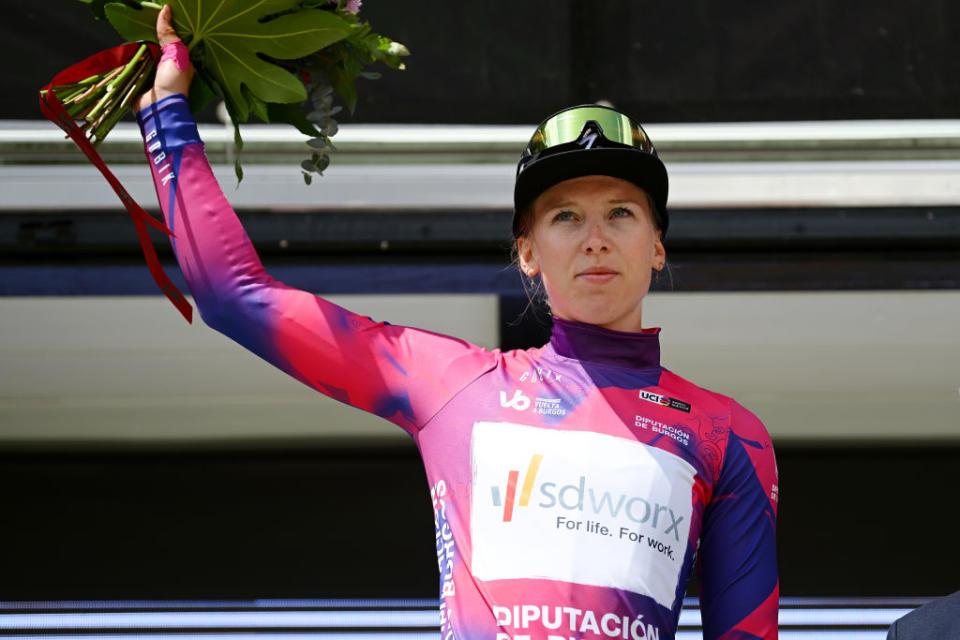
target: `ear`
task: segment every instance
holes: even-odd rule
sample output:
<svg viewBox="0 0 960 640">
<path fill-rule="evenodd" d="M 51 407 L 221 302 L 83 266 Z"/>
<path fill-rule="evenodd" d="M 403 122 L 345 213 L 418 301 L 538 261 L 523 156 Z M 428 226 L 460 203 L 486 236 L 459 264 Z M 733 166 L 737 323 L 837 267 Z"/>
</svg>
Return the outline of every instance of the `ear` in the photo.
<svg viewBox="0 0 960 640">
<path fill-rule="evenodd" d="M 540 273 L 540 268 L 533 249 L 533 243 L 529 235 L 520 236 L 516 239 L 520 266 L 523 273 L 529 277 L 533 277 Z"/>
<path fill-rule="evenodd" d="M 656 232 L 656 237 L 653 248 L 652 264 L 654 265 L 657 271 L 661 270 L 665 263 L 666 258 L 665 249 L 661 239 L 662 233 L 658 228 Z"/>
</svg>

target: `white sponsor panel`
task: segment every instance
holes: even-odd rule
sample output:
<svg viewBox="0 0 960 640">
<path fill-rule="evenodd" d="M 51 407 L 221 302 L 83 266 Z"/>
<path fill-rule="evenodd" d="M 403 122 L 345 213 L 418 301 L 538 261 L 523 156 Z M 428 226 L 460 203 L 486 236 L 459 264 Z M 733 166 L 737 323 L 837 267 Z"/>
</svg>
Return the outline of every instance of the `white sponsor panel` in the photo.
<svg viewBox="0 0 960 640">
<path fill-rule="evenodd" d="M 686 551 L 690 526 L 695 469 L 679 456 L 636 441 L 587 431 L 559 431 L 509 423 L 475 423 L 471 439 L 472 493 L 471 513 L 472 573 L 480 580 L 539 578 L 623 589 L 649 596 L 665 607 L 673 606 L 679 574 Z"/>
</svg>

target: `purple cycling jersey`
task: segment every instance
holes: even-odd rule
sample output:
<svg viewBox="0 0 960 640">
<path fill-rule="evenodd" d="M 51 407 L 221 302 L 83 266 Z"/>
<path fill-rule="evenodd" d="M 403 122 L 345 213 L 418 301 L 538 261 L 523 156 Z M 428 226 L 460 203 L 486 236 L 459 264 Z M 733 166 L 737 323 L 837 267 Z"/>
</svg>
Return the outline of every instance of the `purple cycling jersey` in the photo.
<svg viewBox="0 0 960 640">
<path fill-rule="evenodd" d="M 174 235 L 174 251 L 201 315 L 208 324 L 306 384 L 331 397 L 387 419 L 411 434 L 423 458 L 433 503 L 440 582 L 442 640 L 670 639 L 675 636 L 683 597 L 694 563 L 699 561 L 701 616 L 706 639 L 777 638 L 778 586 L 776 551 L 777 472 L 770 438 L 759 418 L 732 399 L 696 386 L 660 365 L 659 328 L 624 333 L 555 318 L 551 341 L 543 347 L 505 352 L 487 350 L 456 338 L 361 317 L 315 295 L 286 286 L 268 276 L 239 221 L 216 182 L 183 95 L 175 95 L 144 109 L 138 115 L 163 214 Z"/>
</svg>

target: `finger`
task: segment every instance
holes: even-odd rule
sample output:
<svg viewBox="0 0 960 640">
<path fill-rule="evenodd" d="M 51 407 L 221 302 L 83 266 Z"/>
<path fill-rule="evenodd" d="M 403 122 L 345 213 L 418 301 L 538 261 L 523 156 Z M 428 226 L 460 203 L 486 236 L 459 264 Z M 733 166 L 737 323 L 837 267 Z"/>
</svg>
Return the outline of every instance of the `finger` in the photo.
<svg viewBox="0 0 960 640">
<path fill-rule="evenodd" d="M 170 5 L 165 5 L 158 15 L 157 22 L 157 31 L 158 41 L 161 46 L 164 46 L 179 39 L 172 23 L 172 10 Z"/>
</svg>

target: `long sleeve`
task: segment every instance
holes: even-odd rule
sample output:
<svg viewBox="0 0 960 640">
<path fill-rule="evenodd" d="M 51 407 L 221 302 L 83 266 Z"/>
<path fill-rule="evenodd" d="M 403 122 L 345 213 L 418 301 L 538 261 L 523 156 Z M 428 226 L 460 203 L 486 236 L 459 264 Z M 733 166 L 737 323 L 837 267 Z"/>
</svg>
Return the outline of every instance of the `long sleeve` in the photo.
<svg viewBox="0 0 960 640">
<path fill-rule="evenodd" d="M 179 94 L 160 100 L 137 114 L 163 215 L 176 238 L 172 239 L 175 255 L 204 322 L 304 383 L 336 399 L 388 419 L 414 434 L 458 391 L 495 364 L 497 355 L 461 340 L 412 328 L 396 326 L 362 317 L 310 293 L 286 286 L 267 275 L 253 246 L 214 177 L 185 98 Z"/>
<path fill-rule="evenodd" d="M 773 448 L 767 430 L 756 416 L 735 401 L 731 400 L 731 428 L 718 481 L 706 511 L 700 549 L 701 577 L 701 610 L 705 639 L 744 640 L 757 638 L 768 640 L 778 638 L 777 623 L 779 599 L 779 586 L 776 551 L 776 527 L 778 492 L 777 471 Z"/>
</svg>

